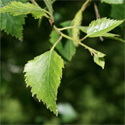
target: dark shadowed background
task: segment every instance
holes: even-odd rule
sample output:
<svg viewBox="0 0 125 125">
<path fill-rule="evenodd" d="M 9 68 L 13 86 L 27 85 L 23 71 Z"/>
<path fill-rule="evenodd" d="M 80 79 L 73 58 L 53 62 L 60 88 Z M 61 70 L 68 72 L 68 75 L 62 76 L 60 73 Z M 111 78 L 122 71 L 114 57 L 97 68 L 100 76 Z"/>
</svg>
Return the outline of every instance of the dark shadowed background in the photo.
<svg viewBox="0 0 125 125">
<path fill-rule="evenodd" d="M 50 124 L 56 125 L 63 124 L 86 124 L 84 125 L 93 124 L 124 124 L 124 58 L 124 44 L 121 42 L 105 38 L 103 42 L 98 38 L 87 38 L 84 43 L 106 54 L 105 60 L 106 62 L 105 68 L 104 70 L 94 63 L 92 57 L 89 52 L 80 46 L 78 47 L 75 55 L 70 62 L 66 65 L 63 71 L 63 77 L 61 82 L 61 86 L 59 87 L 57 104 L 59 109 L 59 116 L 57 117 L 51 112 L 49 111 L 43 103 L 39 103 L 36 98 L 31 96 L 30 88 L 26 88 L 26 85 L 24 79 L 23 68 L 27 61 L 32 59 L 50 49 L 49 38 L 50 33 L 52 29 L 48 22 L 45 18 L 43 19 L 40 27 L 38 27 L 38 20 L 34 20 L 34 19 L 31 15 L 27 15 L 26 22 L 24 26 L 24 38 L 23 42 L 21 42 L 10 35 L 9 35 L 1 31 L 1 81 L 2 83 L 0 88 L 1 100 L 0 104 L 1 108 L 0 119 L 2 124 L 6 123 L 7 124 L 45 124 L 43 125 Z M 57 26 L 63 21 L 72 20 L 75 14 L 80 8 L 84 1 L 58 1 L 53 4 L 54 12 L 55 22 Z M 124 19 L 124 9 L 123 5 L 112 5 L 96 2 L 98 6 L 101 17 L 107 17 L 117 19 Z M 93 1 L 90 6 L 87 8 L 83 14 L 83 20 L 82 25 L 86 26 L 93 20 L 95 20 L 95 14 L 93 5 Z M 111 32 L 118 34 L 123 38 L 125 25 L 123 24 L 115 29 Z M 42 6 L 44 6 L 43 2 L 37 2 Z M 81 34 L 82 36 L 85 34 Z"/>
</svg>

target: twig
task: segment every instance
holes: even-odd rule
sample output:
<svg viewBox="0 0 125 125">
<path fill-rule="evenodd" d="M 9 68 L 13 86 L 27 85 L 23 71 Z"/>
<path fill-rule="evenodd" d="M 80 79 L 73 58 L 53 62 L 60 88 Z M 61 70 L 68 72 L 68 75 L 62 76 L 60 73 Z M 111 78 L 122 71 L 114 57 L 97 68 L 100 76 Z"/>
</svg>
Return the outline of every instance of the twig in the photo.
<svg viewBox="0 0 125 125">
<path fill-rule="evenodd" d="M 50 51 L 52 52 L 53 51 L 55 47 L 62 38 L 62 36 L 61 34 L 59 38 L 52 47 Z"/>
<path fill-rule="evenodd" d="M 79 44 L 89 50 L 89 51 L 92 56 L 96 54 L 98 52 L 96 50 L 80 42 L 79 43 Z"/>
<path fill-rule="evenodd" d="M 35 0 L 31 0 L 31 2 L 35 5 L 39 7 L 39 6 L 36 2 Z"/>
<path fill-rule="evenodd" d="M 57 29 L 60 31 L 69 29 L 76 28 L 78 27 L 76 26 L 70 26 L 66 27 Z"/>
<path fill-rule="evenodd" d="M 83 12 L 87 7 L 89 4 L 90 0 L 85 0 L 87 1 L 83 4 L 82 9 Z"/>
<path fill-rule="evenodd" d="M 94 3 L 94 8 L 96 16 L 96 19 L 100 18 L 100 16 L 96 3 Z"/>
<path fill-rule="evenodd" d="M 96 19 L 100 18 L 100 16 L 96 3 L 94 3 L 94 8 L 96 16 Z M 101 36 L 99 37 L 101 41 L 104 41 L 103 37 Z"/>
<path fill-rule="evenodd" d="M 87 35 L 85 36 L 81 39 L 80 38 L 80 42 L 86 39 L 88 36 Z"/>
<path fill-rule="evenodd" d="M 44 15 L 45 17 L 49 19 L 49 16 L 48 15 L 50 15 L 51 16 L 51 14 L 47 11 L 46 10 L 41 8 L 44 12 L 48 13 Z M 31 2 L 38 7 L 40 7 L 35 0 L 31 0 Z M 49 14 L 47 15 L 47 14 Z"/>
</svg>

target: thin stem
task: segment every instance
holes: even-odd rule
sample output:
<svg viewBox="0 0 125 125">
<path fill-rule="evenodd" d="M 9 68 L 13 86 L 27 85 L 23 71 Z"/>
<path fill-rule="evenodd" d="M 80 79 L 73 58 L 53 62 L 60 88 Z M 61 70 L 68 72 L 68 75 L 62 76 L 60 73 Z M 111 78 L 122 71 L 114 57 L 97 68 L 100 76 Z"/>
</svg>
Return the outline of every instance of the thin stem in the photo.
<svg viewBox="0 0 125 125">
<path fill-rule="evenodd" d="M 96 4 L 95 2 L 94 4 L 94 8 L 96 16 L 96 19 L 100 18 L 100 16 L 97 5 Z M 101 36 L 99 37 L 101 41 L 104 41 L 103 37 Z"/>
<path fill-rule="evenodd" d="M 54 25 L 53 28 L 60 36 L 61 33 L 58 28 Z"/>
<path fill-rule="evenodd" d="M 42 10 L 47 13 L 47 14 L 44 15 L 47 18 L 50 18 L 48 15 L 50 15 L 51 16 L 51 14 L 47 10 L 43 9 Z M 37 3 L 35 0 L 31 0 L 31 1 L 36 6 L 41 8 Z M 47 14 L 49 14 L 47 15 Z"/>
<path fill-rule="evenodd" d="M 58 34 L 70 40 L 74 41 L 75 40 L 71 37 L 61 32 L 60 29 L 58 29 L 54 24 L 54 27 L 53 27 Z M 79 40 L 79 42 L 80 42 L 87 38 L 88 36 L 86 34 L 86 36 Z M 63 27 L 66 28 L 72 28 L 70 27 Z M 64 30 L 64 29 L 63 28 L 63 30 Z"/>
<path fill-rule="evenodd" d="M 81 39 L 80 38 L 80 42 L 86 39 L 88 36 L 87 35 L 85 36 Z"/>
<path fill-rule="evenodd" d="M 96 53 L 97 51 L 86 45 L 80 42 L 79 43 L 80 45 L 84 47 L 90 51 L 91 55 Z"/>
<path fill-rule="evenodd" d="M 66 27 L 57 29 L 60 31 L 69 29 L 76 28 L 78 27 L 76 26 L 70 26 Z"/>
<path fill-rule="evenodd" d="M 68 36 L 63 33 L 54 25 L 54 28 L 57 33 L 60 34 L 60 37 L 57 41 L 53 46 L 51 50 L 51 52 L 54 48 L 62 38 L 63 37 L 64 37 L 70 40 L 74 41 L 74 39 L 72 37 Z M 92 56 L 92 54 L 95 54 L 96 50 L 93 49 L 86 45 L 80 42 L 82 41 L 88 37 L 87 34 L 86 36 L 81 39 L 80 39 L 78 43 L 82 46 L 89 50 Z M 69 26 L 68 28 L 70 28 Z"/>
<path fill-rule="evenodd" d="M 96 19 L 100 18 L 100 16 L 96 3 L 94 3 L 94 8 L 96 16 Z"/>
<path fill-rule="evenodd" d="M 83 4 L 82 9 L 83 12 L 87 7 L 89 3 L 91 0 L 85 0 L 87 1 Z"/>
<path fill-rule="evenodd" d="M 45 11 L 48 15 L 52 16 L 51 15 L 47 10 L 43 9 L 41 10 Z"/>
<path fill-rule="evenodd" d="M 79 44 L 87 49 L 89 49 L 91 48 L 86 45 L 80 42 L 79 43 Z"/>
<path fill-rule="evenodd" d="M 46 13 L 44 16 L 49 19 L 50 18 Z"/>
<path fill-rule="evenodd" d="M 55 47 L 59 42 L 62 38 L 62 36 L 61 34 L 59 38 L 52 47 L 50 51 L 52 52 L 53 51 Z"/>
<path fill-rule="evenodd" d="M 53 27 L 58 34 L 68 39 L 73 41 L 73 38 L 69 36 L 68 36 L 60 31 L 54 24 L 54 27 Z"/>
<path fill-rule="evenodd" d="M 61 32 L 61 35 L 66 38 L 73 41 L 73 38 L 64 34 Z"/>
<path fill-rule="evenodd" d="M 31 0 L 32 3 L 37 6 L 40 7 L 36 2 L 35 0 Z"/>
</svg>

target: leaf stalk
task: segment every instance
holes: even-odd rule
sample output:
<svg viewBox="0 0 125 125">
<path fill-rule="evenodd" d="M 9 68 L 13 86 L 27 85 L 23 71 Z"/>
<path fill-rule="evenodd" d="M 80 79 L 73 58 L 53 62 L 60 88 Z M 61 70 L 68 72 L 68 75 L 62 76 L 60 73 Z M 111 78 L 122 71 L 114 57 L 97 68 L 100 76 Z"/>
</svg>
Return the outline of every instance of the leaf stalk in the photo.
<svg viewBox="0 0 125 125">
<path fill-rule="evenodd" d="M 85 36 L 81 39 L 79 40 L 81 41 L 85 40 L 88 36 L 87 35 Z"/>
<path fill-rule="evenodd" d="M 87 1 L 83 4 L 82 9 L 83 12 L 87 7 L 89 4 L 89 2 L 92 0 L 85 0 Z"/>
<path fill-rule="evenodd" d="M 35 6 L 40 7 L 42 10 L 47 13 L 44 15 L 46 18 L 50 19 L 50 17 L 49 16 L 53 16 L 46 10 L 41 8 L 37 3 L 35 0 L 31 0 L 31 1 Z M 49 14 L 47 15 L 47 14 Z M 48 15 L 50 15 L 48 16 Z"/>
<path fill-rule="evenodd" d="M 35 0 L 31 0 L 32 3 L 38 7 L 40 7 Z"/>
<path fill-rule="evenodd" d="M 67 26 L 69 27 L 60 28 L 57 30 L 61 31 L 74 28 L 77 28 L 77 26 Z"/>
<path fill-rule="evenodd" d="M 59 38 L 52 47 L 50 51 L 52 52 L 56 46 L 62 38 L 62 36 L 61 34 Z"/>
</svg>

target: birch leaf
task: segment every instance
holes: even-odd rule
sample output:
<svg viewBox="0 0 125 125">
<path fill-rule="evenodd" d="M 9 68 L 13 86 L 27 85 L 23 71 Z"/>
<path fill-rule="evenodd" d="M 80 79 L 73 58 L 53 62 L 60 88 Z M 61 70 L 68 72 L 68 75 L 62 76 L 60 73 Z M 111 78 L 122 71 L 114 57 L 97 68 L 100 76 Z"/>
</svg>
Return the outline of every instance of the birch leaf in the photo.
<svg viewBox="0 0 125 125">
<path fill-rule="evenodd" d="M 62 68 L 64 68 L 64 64 L 62 58 L 54 51 L 48 51 L 41 55 L 36 57 L 32 60 L 28 62 L 25 66 L 24 70 L 25 74 L 25 79 L 27 86 L 30 86 L 31 88 L 32 95 L 36 95 L 39 101 L 42 100 L 50 110 L 54 112 L 54 114 L 58 115 L 57 106 L 56 107 L 57 93 L 58 87 L 59 87 L 62 75 Z"/>
<path fill-rule="evenodd" d="M 98 19 L 94 21 L 91 22 L 87 30 L 87 34 L 89 37 L 93 37 L 104 36 L 102 35 L 110 31 L 121 24 L 121 22 L 122 24 L 124 20 L 116 20 L 104 18 L 100 19 Z"/>
</svg>

